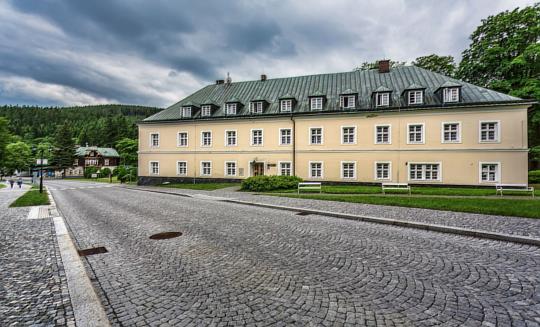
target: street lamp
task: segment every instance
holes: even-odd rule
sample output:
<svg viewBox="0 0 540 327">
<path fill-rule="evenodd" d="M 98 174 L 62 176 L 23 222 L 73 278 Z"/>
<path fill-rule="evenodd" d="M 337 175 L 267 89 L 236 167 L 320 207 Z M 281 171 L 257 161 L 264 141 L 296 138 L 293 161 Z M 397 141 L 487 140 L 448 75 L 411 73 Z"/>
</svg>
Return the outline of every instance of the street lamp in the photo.
<svg viewBox="0 0 540 327">
<path fill-rule="evenodd" d="M 34 146 L 33 145 L 32 150 L 35 154 L 36 150 L 39 154 L 40 152 L 40 160 L 39 164 L 40 168 L 40 183 L 39 192 L 42 193 L 43 193 L 43 165 L 44 157 L 43 159 L 44 153 L 45 148 L 38 149 Z M 50 152 L 51 150 L 50 146 L 49 148 L 46 149 Z"/>
</svg>

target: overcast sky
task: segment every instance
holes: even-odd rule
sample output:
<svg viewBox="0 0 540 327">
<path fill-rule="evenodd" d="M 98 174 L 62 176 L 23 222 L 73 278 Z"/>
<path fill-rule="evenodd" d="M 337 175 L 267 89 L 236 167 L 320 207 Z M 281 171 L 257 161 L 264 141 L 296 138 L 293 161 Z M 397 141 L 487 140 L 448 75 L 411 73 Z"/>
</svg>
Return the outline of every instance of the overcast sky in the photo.
<svg viewBox="0 0 540 327">
<path fill-rule="evenodd" d="M 409 61 L 426 54 L 454 55 L 459 61 L 460 54 L 469 44 L 469 36 L 482 19 L 502 11 L 532 4 L 532 0 L 441 0 L 433 1 L 407 0 L 395 1 L 321 0 L 215 1 L 89 0 L 0 0 L 0 104 L 77 105 L 105 103 L 123 103 L 166 107 L 230 72 L 233 81 L 257 79 L 261 73 L 266 73 L 269 78 L 330 72 L 349 71 L 363 62 L 386 58 L 398 61 Z"/>
</svg>

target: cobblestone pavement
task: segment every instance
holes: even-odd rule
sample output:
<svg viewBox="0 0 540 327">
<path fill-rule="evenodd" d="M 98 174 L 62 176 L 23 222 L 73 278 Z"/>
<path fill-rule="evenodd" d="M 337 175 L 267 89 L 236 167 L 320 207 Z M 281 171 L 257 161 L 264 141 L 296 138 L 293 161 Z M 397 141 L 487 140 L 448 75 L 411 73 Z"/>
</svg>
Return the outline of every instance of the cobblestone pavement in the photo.
<svg viewBox="0 0 540 327">
<path fill-rule="evenodd" d="M 5 188 L 0 190 L 0 326 L 75 326 L 75 322 L 65 275 L 57 243 L 53 224 L 51 219 L 26 219 L 31 207 L 21 208 L 8 208 L 9 204 L 25 191 L 11 190 Z"/>
<path fill-rule="evenodd" d="M 540 219 L 535 219 L 455 212 L 425 209 L 353 203 L 293 198 L 259 195 L 249 193 L 226 190 L 207 191 L 154 187 L 140 187 L 138 188 L 186 194 L 201 194 L 232 198 L 240 200 L 310 209 L 321 210 L 350 214 L 371 216 L 419 222 L 471 229 L 476 229 L 500 233 L 534 237 L 540 237 Z"/>
<path fill-rule="evenodd" d="M 96 287 L 101 290 L 101 298 L 114 325 L 133 326 L 273 325 L 344 326 L 362 325 L 373 326 L 540 326 L 540 248 L 515 244 L 313 215 L 301 216 L 291 212 L 132 190 L 111 188 L 52 191 L 81 248 L 104 246 L 110 252 L 86 257 Z M 150 240 L 149 235 L 166 231 L 181 231 L 183 236 L 166 240 Z"/>
</svg>

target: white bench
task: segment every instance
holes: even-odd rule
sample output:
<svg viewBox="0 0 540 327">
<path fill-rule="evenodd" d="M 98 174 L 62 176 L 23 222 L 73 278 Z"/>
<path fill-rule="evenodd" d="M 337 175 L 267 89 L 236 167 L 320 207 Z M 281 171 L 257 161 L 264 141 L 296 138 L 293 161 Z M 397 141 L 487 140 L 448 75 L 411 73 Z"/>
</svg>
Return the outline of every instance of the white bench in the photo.
<svg viewBox="0 0 540 327">
<path fill-rule="evenodd" d="M 303 190 L 319 190 L 319 193 L 323 192 L 322 191 L 322 187 L 320 182 L 300 182 L 302 183 L 298 183 L 298 187 L 297 191 L 299 195 L 300 193 L 300 191 Z"/>
<path fill-rule="evenodd" d="M 534 197 L 535 196 L 533 187 L 528 186 L 528 184 L 497 184 L 495 185 L 496 189 L 496 195 L 500 194 L 502 197 L 504 191 L 516 191 L 531 192 L 532 197 Z"/>
<path fill-rule="evenodd" d="M 385 191 L 388 190 L 407 190 L 410 196 L 411 194 L 411 189 L 408 183 L 383 183 L 381 184 L 382 188 L 382 193 L 385 194 Z"/>
</svg>

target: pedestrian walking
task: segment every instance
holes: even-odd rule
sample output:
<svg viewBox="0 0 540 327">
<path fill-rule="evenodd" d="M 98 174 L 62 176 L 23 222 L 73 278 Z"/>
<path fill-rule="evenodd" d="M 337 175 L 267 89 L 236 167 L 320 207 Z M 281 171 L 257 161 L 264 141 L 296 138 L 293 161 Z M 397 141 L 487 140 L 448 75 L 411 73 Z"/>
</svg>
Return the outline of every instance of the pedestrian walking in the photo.
<svg viewBox="0 0 540 327">
<path fill-rule="evenodd" d="M 9 181 L 11 189 L 13 188 L 15 181 L 12 176 Z"/>
<path fill-rule="evenodd" d="M 20 189 L 22 187 L 23 181 L 22 177 L 19 177 L 17 181 L 17 185 L 19 186 Z"/>
</svg>

